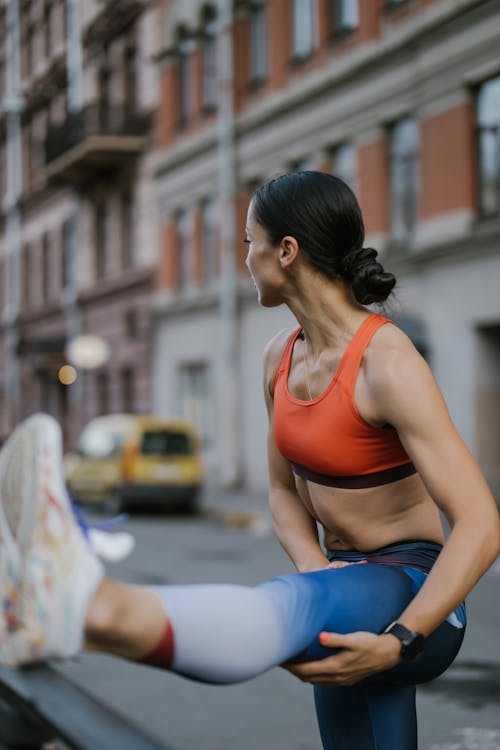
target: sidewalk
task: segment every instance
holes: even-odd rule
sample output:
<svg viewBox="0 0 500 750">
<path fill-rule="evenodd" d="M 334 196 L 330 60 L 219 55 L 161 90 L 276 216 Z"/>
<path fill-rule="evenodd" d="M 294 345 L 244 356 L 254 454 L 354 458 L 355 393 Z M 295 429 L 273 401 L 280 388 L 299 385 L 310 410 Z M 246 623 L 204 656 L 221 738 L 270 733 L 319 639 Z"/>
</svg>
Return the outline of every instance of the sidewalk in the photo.
<svg viewBox="0 0 500 750">
<path fill-rule="evenodd" d="M 200 499 L 200 512 L 209 519 L 213 520 L 229 528 L 245 528 L 257 533 L 266 533 L 272 531 L 272 524 L 268 501 L 267 492 L 259 492 L 246 489 L 227 490 L 211 486 L 205 486 Z"/>
</svg>

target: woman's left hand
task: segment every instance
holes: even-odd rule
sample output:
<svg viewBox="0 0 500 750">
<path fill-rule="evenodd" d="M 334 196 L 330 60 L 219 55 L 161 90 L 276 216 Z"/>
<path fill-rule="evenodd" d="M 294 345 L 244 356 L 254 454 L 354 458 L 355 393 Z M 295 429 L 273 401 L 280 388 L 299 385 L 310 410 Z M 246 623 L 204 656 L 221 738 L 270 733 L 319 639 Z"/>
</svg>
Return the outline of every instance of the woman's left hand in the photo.
<svg viewBox="0 0 500 750">
<path fill-rule="evenodd" d="M 366 632 L 357 632 L 343 635 L 333 633 L 320 633 L 319 638 L 321 645 L 332 648 L 342 649 L 331 656 L 315 661 L 298 664 L 288 662 L 282 666 L 303 681 L 322 685 L 326 687 L 336 687 L 352 685 L 376 672 L 388 669 L 399 663 L 400 657 L 401 645 L 397 638 L 389 634 L 377 635 Z"/>
</svg>

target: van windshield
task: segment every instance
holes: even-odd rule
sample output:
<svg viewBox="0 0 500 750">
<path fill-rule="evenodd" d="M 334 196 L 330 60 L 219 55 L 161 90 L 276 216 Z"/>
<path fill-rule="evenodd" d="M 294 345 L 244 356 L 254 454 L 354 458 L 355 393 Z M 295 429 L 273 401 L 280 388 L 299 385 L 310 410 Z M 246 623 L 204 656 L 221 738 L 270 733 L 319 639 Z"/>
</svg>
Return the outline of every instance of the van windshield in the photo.
<svg viewBox="0 0 500 750">
<path fill-rule="evenodd" d="M 189 437 L 184 433 L 164 430 L 162 431 L 146 431 L 144 433 L 141 445 L 141 453 L 147 455 L 189 455 L 192 451 Z"/>
</svg>

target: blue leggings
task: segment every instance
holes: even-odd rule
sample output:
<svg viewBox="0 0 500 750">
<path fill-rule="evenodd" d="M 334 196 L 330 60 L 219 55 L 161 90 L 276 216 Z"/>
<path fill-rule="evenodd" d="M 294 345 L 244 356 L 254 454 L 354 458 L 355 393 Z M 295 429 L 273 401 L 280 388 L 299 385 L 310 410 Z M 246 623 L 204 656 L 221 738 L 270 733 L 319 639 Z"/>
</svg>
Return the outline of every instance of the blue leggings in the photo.
<svg viewBox="0 0 500 750">
<path fill-rule="evenodd" d="M 389 564 L 380 563 L 380 553 L 362 557 L 376 562 L 279 577 L 253 588 L 233 585 L 207 585 L 158 587 L 154 589 L 163 602 L 174 632 L 173 671 L 199 681 L 224 684 L 247 680 L 290 659 L 303 660 L 320 659 L 333 653 L 319 644 L 317 635 L 322 630 L 340 633 L 363 631 L 379 633 L 400 615 L 424 582 L 427 573 L 415 566 L 393 564 L 395 556 L 384 558 Z M 416 750 L 415 685 L 435 678 L 448 667 L 458 652 L 464 635 L 465 611 L 463 604 L 427 638 L 423 654 L 413 662 L 401 663 L 389 670 L 377 674 L 351 687 L 333 688 L 315 687 L 315 703 L 324 750 Z"/>
</svg>

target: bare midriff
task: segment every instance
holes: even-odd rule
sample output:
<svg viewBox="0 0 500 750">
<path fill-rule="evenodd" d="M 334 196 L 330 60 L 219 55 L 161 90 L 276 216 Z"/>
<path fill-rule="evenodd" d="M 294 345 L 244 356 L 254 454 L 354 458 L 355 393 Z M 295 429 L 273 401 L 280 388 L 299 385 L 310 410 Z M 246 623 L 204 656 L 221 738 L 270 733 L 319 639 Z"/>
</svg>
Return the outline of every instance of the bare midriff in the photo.
<svg viewBox="0 0 500 750">
<path fill-rule="evenodd" d="M 392 483 L 364 489 L 343 489 L 321 485 L 295 476 L 297 491 L 308 512 L 324 527 L 324 544 L 327 549 L 352 549 L 367 553 L 388 545 L 408 540 L 424 540 L 443 544 L 443 535 L 439 512 L 418 474 L 413 475 Z"/>
</svg>

